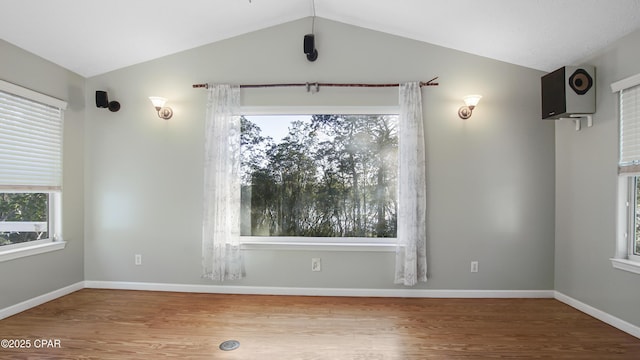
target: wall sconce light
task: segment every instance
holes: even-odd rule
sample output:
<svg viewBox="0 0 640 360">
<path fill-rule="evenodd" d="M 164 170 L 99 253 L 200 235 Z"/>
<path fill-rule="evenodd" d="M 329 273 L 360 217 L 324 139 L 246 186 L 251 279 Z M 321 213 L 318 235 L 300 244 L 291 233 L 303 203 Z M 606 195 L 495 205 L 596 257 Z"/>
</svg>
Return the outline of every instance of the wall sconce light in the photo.
<svg viewBox="0 0 640 360">
<path fill-rule="evenodd" d="M 167 120 L 171 118 L 173 114 L 173 110 L 169 107 L 165 107 L 164 104 L 166 103 L 167 99 L 160 97 L 149 97 L 149 98 L 156 110 L 160 118 Z"/>
<path fill-rule="evenodd" d="M 471 117 L 473 109 L 475 108 L 482 97 L 481 95 L 468 95 L 463 98 L 464 102 L 465 102 L 465 106 L 460 107 L 458 111 L 458 114 L 460 118 L 465 120 Z"/>
</svg>

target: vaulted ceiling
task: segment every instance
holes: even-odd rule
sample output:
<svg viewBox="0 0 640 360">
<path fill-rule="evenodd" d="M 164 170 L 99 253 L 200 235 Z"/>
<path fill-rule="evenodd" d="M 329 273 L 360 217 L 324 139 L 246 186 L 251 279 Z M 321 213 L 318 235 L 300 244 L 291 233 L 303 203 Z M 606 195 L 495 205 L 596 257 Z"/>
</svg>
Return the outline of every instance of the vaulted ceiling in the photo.
<svg viewBox="0 0 640 360">
<path fill-rule="evenodd" d="M 413 39 L 544 71 L 575 63 L 627 34 L 640 28 L 640 0 L 314 0 L 284 0 L 1 0 L 0 5 L 0 38 L 86 77 L 92 76 L 264 28 L 307 17 L 315 16 Z"/>
</svg>

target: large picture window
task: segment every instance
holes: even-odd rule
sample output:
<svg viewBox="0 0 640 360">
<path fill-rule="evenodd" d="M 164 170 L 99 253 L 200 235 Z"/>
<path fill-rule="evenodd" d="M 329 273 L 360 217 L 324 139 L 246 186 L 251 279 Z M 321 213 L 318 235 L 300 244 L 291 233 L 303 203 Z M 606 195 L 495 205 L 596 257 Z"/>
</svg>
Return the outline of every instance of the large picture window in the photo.
<svg viewBox="0 0 640 360">
<path fill-rule="evenodd" d="M 292 238 L 343 238 L 351 241 L 395 238 L 397 233 L 398 195 L 397 187 L 398 167 L 398 153 L 397 114 L 308 114 L 304 115 L 247 115 L 241 117 L 241 177 L 242 183 L 241 236 Z"/>
</svg>

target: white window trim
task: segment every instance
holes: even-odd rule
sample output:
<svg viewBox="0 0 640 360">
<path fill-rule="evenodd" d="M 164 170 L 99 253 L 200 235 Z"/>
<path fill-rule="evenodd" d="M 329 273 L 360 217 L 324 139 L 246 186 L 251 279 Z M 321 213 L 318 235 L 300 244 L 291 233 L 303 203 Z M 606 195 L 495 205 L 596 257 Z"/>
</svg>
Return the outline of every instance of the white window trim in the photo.
<svg viewBox="0 0 640 360">
<path fill-rule="evenodd" d="M 242 106 L 240 109 L 240 115 L 289 115 L 312 114 L 351 114 L 355 115 L 359 114 L 363 115 L 372 114 L 399 114 L 400 109 L 398 105 L 392 106 Z"/>
<path fill-rule="evenodd" d="M 241 248 L 245 250 L 273 250 L 306 251 L 346 251 L 369 252 L 394 252 L 397 248 L 397 244 L 393 243 L 352 243 L 330 242 L 325 242 L 309 243 L 305 242 L 301 243 L 277 241 L 265 242 L 256 242 L 245 239 L 251 237 L 244 237 L 246 238 L 241 240 Z"/>
<path fill-rule="evenodd" d="M 614 268 L 638 274 L 640 274 L 640 263 L 635 261 L 624 259 L 615 258 L 611 258 L 610 260 Z"/>
<path fill-rule="evenodd" d="M 330 238 L 314 237 L 280 237 L 240 236 L 240 242 L 242 249 L 251 250 L 286 250 L 349 251 L 372 252 L 391 252 L 397 249 L 397 238 L 368 238 L 334 237 Z M 399 106 L 393 106 L 241 106 L 239 115 L 288 115 L 311 114 L 399 114 Z"/>
<path fill-rule="evenodd" d="M 67 106 L 67 102 L 32 90 L 23 87 L 0 79 L 0 90 L 34 101 L 58 108 L 62 110 L 66 110 Z"/>
<path fill-rule="evenodd" d="M 28 242 L 28 246 L 22 246 L 14 247 L 14 246 L 23 244 L 6 245 L 2 247 L 8 247 L 1 252 L 0 253 L 0 262 L 2 262 L 30 256 L 64 249 L 66 246 L 66 241 L 53 241 L 49 239 L 40 240 Z"/>
<path fill-rule="evenodd" d="M 631 178 L 640 174 L 622 174 L 618 176 L 616 218 L 616 225 L 615 256 L 610 258 L 613 268 L 634 273 L 640 274 L 640 257 L 634 255 L 631 250 L 632 242 L 628 237 L 633 225 L 633 221 L 631 216 L 636 216 L 630 212 L 629 207 L 632 201 L 631 194 L 633 194 L 632 183 Z M 611 84 L 611 90 L 619 96 L 620 91 L 629 88 L 640 85 L 640 73 L 618 81 Z M 620 119 L 620 110 L 618 104 L 618 111 L 617 118 Z"/>
<path fill-rule="evenodd" d="M 280 237 L 258 236 L 241 236 L 241 243 L 243 248 L 252 250 L 267 249 L 272 250 L 276 249 L 281 250 L 321 250 L 344 251 L 373 251 L 377 252 L 384 251 L 395 251 L 397 244 L 397 238 L 375 238 L 353 237 L 334 237 L 330 238 L 322 237 Z"/>
<path fill-rule="evenodd" d="M 640 85 L 640 74 L 636 74 L 636 75 L 631 76 L 621 80 L 615 82 L 611 84 L 611 89 L 613 93 L 618 93 L 623 90 L 626 89 L 633 87 L 637 85 Z"/>
</svg>

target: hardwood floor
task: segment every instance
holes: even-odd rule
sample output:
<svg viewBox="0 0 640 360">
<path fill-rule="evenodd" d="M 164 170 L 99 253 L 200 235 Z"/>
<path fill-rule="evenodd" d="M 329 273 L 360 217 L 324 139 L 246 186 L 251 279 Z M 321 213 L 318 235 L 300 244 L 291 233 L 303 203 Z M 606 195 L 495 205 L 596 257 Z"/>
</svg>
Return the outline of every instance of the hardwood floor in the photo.
<svg viewBox="0 0 640 360">
<path fill-rule="evenodd" d="M 21 339 L 24 346 L 29 341 L 30 348 L 17 349 L 0 348 L 0 359 L 156 359 L 173 358 L 196 359 L 439 359 L 535 358 L 552 359 L 640 359 L 640 340 L 605 324 L 553 299 L 439 299 L 260 296 L 203 294 L 85 289 L 0 321 L 0 339 Z M 240 341 L 240 348 L 232 351 L 221 351 L 218 344 L 231 339 Z"/>
</svg>

